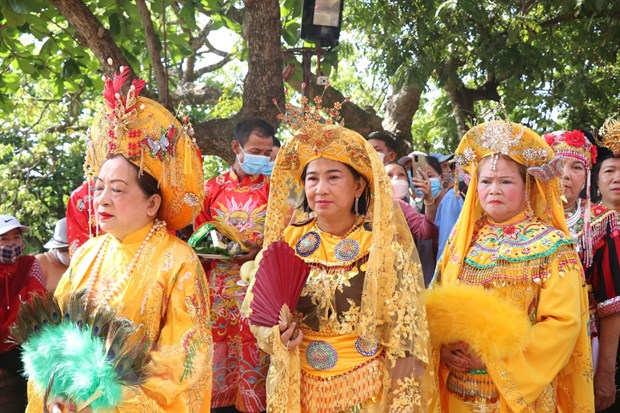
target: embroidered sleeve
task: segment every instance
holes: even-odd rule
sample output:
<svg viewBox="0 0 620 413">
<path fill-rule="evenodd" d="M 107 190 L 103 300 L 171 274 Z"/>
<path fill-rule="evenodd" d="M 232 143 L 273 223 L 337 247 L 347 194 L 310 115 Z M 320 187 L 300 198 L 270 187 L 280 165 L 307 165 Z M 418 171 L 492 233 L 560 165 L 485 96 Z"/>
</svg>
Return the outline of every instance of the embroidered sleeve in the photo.
<svg viewBox="0 0 620 413">
<path fill-rule="evenodd" d="M 506 399 L 511 409 L 521 411 L 528 406 L 534 408 L 545 402 L 544 397 L 556 397 L 545 392 L 549 384 L 557 380 L 558 392 L 566 392 L 561 397 L 575 401 L 573 412 L 589 411 L 577 407 L 577 400 L 593 399 L 590 345 L 586 329 L 589 316 L 586 291 L 579 266 L 562 265 L 562 260 L 554 259 L 550 266 L 551 275 L 545 282 L 540 294 L 534 323 L 530 331 L 528 341 L 522 353 L 516 356 L 503 359 L 489 360 L 486 364 L 494 382 Z"/>
<path fill-rule="evenodd" d="M 164 321 L 157 340 L 152 346 L 150 376 L 140 388 L 126 389 L 127 400 L 119 407 L 118 412 L 142 411 L 155 412 L 189 412 L 200 411 L 201 406 L 210 406 L 211 372 L 211 364 L 213 345 L 209 321 L 209 310 L 208 289 L 203 271 L 195 255 L 194 259 L 185 261 L 173 280 L 165 311 L 161 316 Z"/>
</svg>

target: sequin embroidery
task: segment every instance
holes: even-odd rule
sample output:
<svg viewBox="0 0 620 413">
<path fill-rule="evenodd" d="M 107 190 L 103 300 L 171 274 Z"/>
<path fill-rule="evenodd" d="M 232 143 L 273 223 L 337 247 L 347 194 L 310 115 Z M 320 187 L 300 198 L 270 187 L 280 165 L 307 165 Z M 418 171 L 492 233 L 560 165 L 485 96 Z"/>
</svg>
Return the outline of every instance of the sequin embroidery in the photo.
<svg viewBox="0 0 620 413">
<path fill-rule="evenodd" d="M 335 348 L 325 341 L 320 340 L 310 341 L 306 351 L 305 357 L 309 364 L 314 368 L 318 370 L 327 370 L 332 369 L 336 364 L 339 357 Z"/>
<path fill-rule="evenodd" d="M 339 260 L 344 261 L 350 261 L 354 259 L 358 256 L 360 250 L 358 242 L 352 239 L 346 239 L 341 240 L 335 247 L 334 250 L 335 257 Z"/>
<path fill-rule="evenodd" d="M 359 354 L 364 356 L 369 357 L 376 355 L 379 350 L 379 345 L 363 338 L 359 337 L 355 343 L 355 347 Z"/>
<path fill-rule="evenodd" d="M 320 242 L 320 237 L 318 233 L 312 231 L 307 233 L 297 242 L 296 247 L 296 251 L 299 256 L 306 257 L 310 255 L 318 249 Z"/>
</svg>

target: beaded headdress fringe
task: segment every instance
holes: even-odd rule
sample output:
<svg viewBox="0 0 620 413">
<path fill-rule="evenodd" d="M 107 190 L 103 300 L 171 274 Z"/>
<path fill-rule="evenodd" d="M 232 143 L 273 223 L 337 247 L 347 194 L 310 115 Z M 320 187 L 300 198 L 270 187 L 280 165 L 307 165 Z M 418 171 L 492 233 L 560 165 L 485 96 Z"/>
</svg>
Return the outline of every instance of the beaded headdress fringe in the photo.
<svg viewBox="0 0 620 413">
<path fill-rule="evenodd" d="M 473 285 L 480 285 L 491 286 L 496 288 L 511 285 L 525 285 L 533 283 L 540 285 L 548 279 L 552 273 L 551 261 L 549 255 L 516 263 L 498 259 L 493 267 L 478 268 L 468 263 L 463 264 L 458 278 L 461 282 Z M 576 256 L 570 244 L 562 245 L 554 252 L 559 264 L 559 272 L 561 276 L 565 270 L 579 267 L 580 263 L 576 260 Z"/>
</svg>

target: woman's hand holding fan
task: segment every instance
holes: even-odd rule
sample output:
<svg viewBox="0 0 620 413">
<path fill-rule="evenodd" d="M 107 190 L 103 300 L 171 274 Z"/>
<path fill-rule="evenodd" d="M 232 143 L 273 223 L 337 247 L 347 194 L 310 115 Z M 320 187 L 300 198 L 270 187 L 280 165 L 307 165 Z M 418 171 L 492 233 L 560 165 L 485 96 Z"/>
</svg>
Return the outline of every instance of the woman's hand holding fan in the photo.
<svg viewBox="0 0 620 413">
<path fill-rule="evenodd" d="M 302 259 L 295 255 L 294 250 L 286 243 L 282 241 L 272 242 L 263 253 L 263 257 L 255 276 L 255 283 L 252 290 L 253 297 L 250 304 L 251 312 L 249 319 L 252 324 L 267 327 L 279 325 L 286 330 L 292 320 L 292 313 L 295 309 L 309 273 L 310 269 Z"/>
</svg>

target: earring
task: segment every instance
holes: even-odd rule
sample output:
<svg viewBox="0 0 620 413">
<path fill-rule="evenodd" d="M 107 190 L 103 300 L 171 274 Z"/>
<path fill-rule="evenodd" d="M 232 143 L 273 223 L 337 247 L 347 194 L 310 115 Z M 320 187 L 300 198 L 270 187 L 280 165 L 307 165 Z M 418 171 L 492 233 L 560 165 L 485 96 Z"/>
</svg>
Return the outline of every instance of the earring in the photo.
<svg viewBox="0 0 620 413">
<path fill-rule="evenodd" d="M 355 215 L 358 216 L 359 216 L 359 196 L 355 196 L 354 209 Z"/>
</svg>

